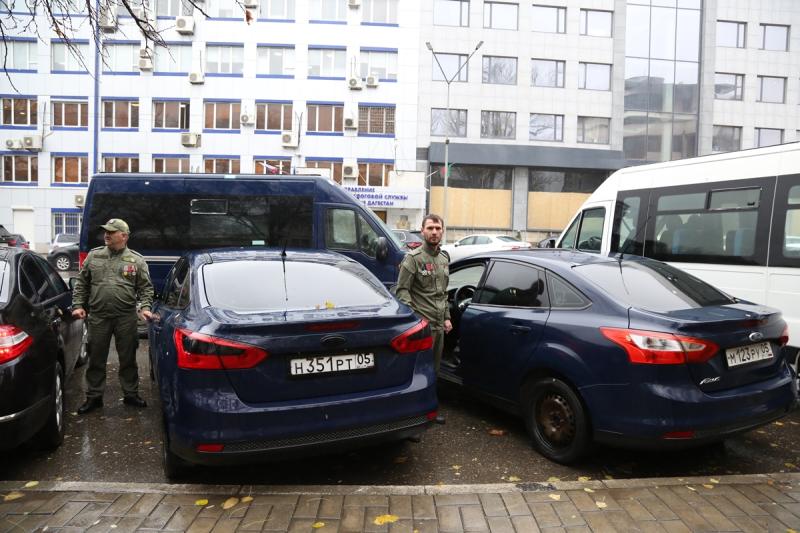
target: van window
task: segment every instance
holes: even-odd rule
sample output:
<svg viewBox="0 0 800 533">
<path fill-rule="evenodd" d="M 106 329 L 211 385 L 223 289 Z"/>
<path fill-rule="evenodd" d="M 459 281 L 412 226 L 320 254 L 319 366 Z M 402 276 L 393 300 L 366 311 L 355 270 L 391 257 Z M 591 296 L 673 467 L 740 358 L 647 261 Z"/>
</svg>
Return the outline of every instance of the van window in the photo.
<svg viewBox="0 0 800 533">
<path fill-rule="evenodd" d="M 577 241 L 577 249 L 582 251 L 599 252 L 601 248 L 605 214 L 605 208 L 595 208 L 584 211 L 581 225 Z"/>
<path fill-rule="evenodd" d="M 628 253 L 638 255 L 642 255 L 642 241 L 644 234 L 643 229 L 638 226 L 641 205 L 642 199 L 636 195 L 631 197 L 624 198 L 617 202 L 613 232 L 611 249 L 623 253 Z"/>
<path fill-rule="evenodd" d="M 247 196 L 164 194 L 96 193 L 93 198 L 89 220 L 90 228 L 98 228 L 95 233 L 90 233 L 90 247 L 103 245 L 102 232 L 98 227 L 111 218 L 123 218 L 131 227 L 129 246 L 136 251 L 159 250 L 186 250 L 204 248 L 234 246 L 260 246 L 306 248 L 312 247 L 313 201 L 312 196 Z"/>
<path fill-rule="evenodd" d="M 578 216 L 564 233 L 564 236 L 561 241 L 560 248 L 567 248 L 571 249 L 575 247 L 575 239 L 577 234 L 577 230 L 580 224 L 581 216 Z"/>
<path fill-rule="evenodd" d="M 789 192 L 788 207 L 786 217 L 783 247 L 783 256 L 789 258 L 800 258 L 800 185 L 791 187 Z"/>
<path fill-rule="evenodd" d="M 332 250 L 359 250 L 371 257 L 376 257 L 377 243 L 379 236 L 362 216 L 351 209 L 339 209 L 333 208 L 327 210 L 326 231 L 326 247 Z"/>
</svg>

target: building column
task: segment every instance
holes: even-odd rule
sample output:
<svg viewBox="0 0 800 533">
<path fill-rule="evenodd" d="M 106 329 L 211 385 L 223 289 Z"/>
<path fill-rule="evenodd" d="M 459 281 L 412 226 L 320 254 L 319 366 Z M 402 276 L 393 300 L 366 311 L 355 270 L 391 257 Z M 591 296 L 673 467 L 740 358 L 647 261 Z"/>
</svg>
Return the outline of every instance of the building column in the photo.
<svg viewBox="0 0 800 533">
<path fill-rule="evenodd" d="M 514 167 L 512 177 L 512 230 L 517 231 L 523 234 L 527 231 L 528 193 L 528 167 Z"/>
</svg>

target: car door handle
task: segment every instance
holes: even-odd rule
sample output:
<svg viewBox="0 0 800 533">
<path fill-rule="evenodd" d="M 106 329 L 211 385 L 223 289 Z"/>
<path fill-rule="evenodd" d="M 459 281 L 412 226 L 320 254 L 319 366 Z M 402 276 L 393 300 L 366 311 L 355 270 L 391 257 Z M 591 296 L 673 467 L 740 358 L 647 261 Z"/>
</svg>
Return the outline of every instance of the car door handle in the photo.
<svg viewBox="0 0 800 533">
<path fill-rule="evenodd" d="M 531 329 L 530 327 L 521 325 L 512 325 L 510 328 L 512 334 L 521 334 L 529 332 Z"/>
</svg>

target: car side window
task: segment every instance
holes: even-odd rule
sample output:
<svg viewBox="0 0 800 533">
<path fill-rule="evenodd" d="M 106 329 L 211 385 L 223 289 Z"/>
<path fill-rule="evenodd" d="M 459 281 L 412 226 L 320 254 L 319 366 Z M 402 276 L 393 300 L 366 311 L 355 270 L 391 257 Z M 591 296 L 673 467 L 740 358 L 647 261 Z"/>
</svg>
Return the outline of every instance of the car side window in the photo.
<svg viewBox="0 0 800 533">
<path fill-rule="evenodd" d="M 188 262 L 184 259 L 180 259 L 173 269 L 165 285 L 165 293 L 164 304 L 170 307 L 179 307 L 182 290 L 188 269 Z"/>
<path fill-rule="evenodd" d="M 548 301 L 544 275 L 537 269 L 531 266 L 510 262 L 498 261 L 493 264 L 484 284 L 474 299 L 475 303 L 501 306 L 535 308 L 548 306 Z"/>
<path fill-rule="evenodd" d="M 546 277 L 550 304 L 551 308 L 583 308 L 590 304 L 590 301 L 583 296 L 579 291 L 561 278 L 549 272 Z"/>
<path fill-rule="evenodd" d="M 19 269 L 19 276 L 20 292 L 33 303 L 39 303 L 58 296 L 58 294 L 49 281 L 45 273 L 36 263 L 32 257 L 23 257 Z"/>
<path fill-rule="evenodd" d="M 37 256 L 33 259 L 44 272 L 57 295 L 63 294 L 69 290 L 66 284 L 59 274 L 42 258 Z"/>
<path fill-rule="evenodd" d="M 475 238 L 475 240 L 474 244 L 478 245 L 482 245 L 491 244 L 491 239 L 488 237 L 484 236 L 480 236 Z"/>
<path fill-rule="evenodd" d="M 458 242 L 459 246 L 470 245 L 476 244 L 475 243 L 475 237 L 467 237 L 463 239 L 462 239 Z"/>
</svg>

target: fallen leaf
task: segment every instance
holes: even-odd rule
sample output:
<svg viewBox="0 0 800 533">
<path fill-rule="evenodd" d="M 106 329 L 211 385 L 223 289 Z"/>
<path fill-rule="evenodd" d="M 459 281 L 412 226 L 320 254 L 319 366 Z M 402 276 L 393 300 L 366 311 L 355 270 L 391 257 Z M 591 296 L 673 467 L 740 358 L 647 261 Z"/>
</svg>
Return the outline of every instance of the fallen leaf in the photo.
<svg viewBox="0 0 800 533">
<path fill-rule="evenodd" d="M 798 467 L 793 463 L 788 462 L 784 464 L 786 465 L 785 466 L 789 468 L 795 469 Z"/>
<path fill-rule="evenodd" d="M 697 492 L 695 491 L 697 490 L 693 487 L 689 486 L 685 487 L 689 490 Z"/>
<path fill-rule="evenodd" d="M 612 475 L 607 474 L 603 477 L 607 480 L 611 480 L 614 479 Z"/>
<path fill-rule="evenodd" d="M 561 497 L 559 494 L 549 494 L 548 497 L 553 500 L 558 501 L 560 501 Z"/>
<path fill-rule="evenodd" d="M 393 523 L 397 521 L 399 517 L 395 515 L 386 514 L 384 515 L 380 515 L 376 517 L 373 523 L 376 525 L 384 525 L 388 523 Z"/>
<path fill-rule="evenodd" d="M 509 476 L 508 481 L 511 482 L 518 482 L 522 479 L 516 476 Z"/>
<path fill-rule="evenodd" d="M 547 481 L 551 483 L 554 482 L 559 482 L 560 480 L 560 478 L 553 476 L 551 477 L 549 477 Z"/>
<path fill-rule="evenodd" d="M 10 501 L 18 499 L 24 497 L 24 493 L 14 491 L 4 496 L 4 501 Z"/>
<path fill-rule="evenodd" d="M 784 424 L 783 422 L 777 421 L 773 423 L 777 426 L 783 426 Z"/>
<path fill-rule="evenodd" d="M 596 506 L 601 509 L 603 509 L 607 507 L 607 505 L 605 502 L 597 501 L 596 502 Z"/>
<path fill-rule="evenodd" d="M 23 486 L 26 488 L 31 488 L 36 486 L 40 483 L 37 481 L 30 481 Z"/>
<path fill-rule="evenodd" d="M 393 462 L 396 464 L 402 464 L 407 462 L 407 457 L 405 456 L 397 456 L 399 457 L 395 457 Z"/>
<path fill-rule="evenodd" d="M 452 469 L 457 471 L 461 469 L 461 466 L 459 465 L 452 465 L 451 467 Z"/>
<path fill-rule="evenodd" d="M 586 487 L 583 490 L 588 493 L 594 493 L 595 491 L 593 489 Z"/>
<path fill-rule="evenodd" d="M 239 499 L 235 497 L 229 497 L 222 505 L 223 510 L 227 510 L 233 507 L 239 503 Z"/>
<path fill-rule="evenodd" d="M 325 523 L 320 521 L 319 521 L 312 524 L 312 528 L 317 529 L 321 528 L 325 526 Z"/>
<path fill-rule="evenodd" d="M 708 489 L 713 489 L 714 487 L 714 485 L 710 484 L 703 484 L 703 488 L 704 487 Z"/>
<path fill-rule="evenodd" d="M 207 499 L 199 499 L 195 501 L 195 505 L 198 506 L 205 506 L 209 503 Z"/>
<path fill-rule="evenodd" d="M 584 476 L 579 476 L 578 479 L 579 482 L 588 482 L 590 479 L 590 477 Z"/>
<path fill-rule="evenodd" d="M 502 429 L 490 429 L 488 433 L 493 436 L 502 436 L 506 435 L 507 431 Z"/>
<path fill-rule="evenodd" d="M 719 483 L 719 480 L 714 478 L 711 478 L 709 479 L 710 483 L 717 484 Z"/>
<path fill-rule="evenodd" d="M 242 498 L 241 497 L 241 502 L 244 503 L 248 503 L 252 501 L 253 501 L 254 498 L 251 496 L 246 496 Z"/>
</svg>

